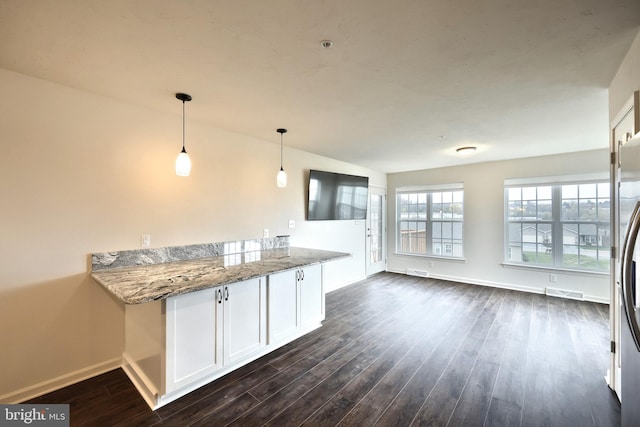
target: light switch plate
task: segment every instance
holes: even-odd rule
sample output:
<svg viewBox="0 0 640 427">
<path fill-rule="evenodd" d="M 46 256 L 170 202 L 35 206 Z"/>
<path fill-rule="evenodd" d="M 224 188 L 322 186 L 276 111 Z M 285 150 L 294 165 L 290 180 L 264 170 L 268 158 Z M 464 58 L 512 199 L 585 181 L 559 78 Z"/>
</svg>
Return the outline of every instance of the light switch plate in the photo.
<svg viewBox="0 0 640 427">
<path fill-rule="evenodd" d="M 150 234 L 142 234 L 141 237 L 140 243 L 141 247 L 150 247 Z"/>
<path fill-rule="evenodd" d="M 288 224 L 288 228 L 290 229 L 294 229 L 295 227 L 295 220 L 289 220 Z"/>
<path fill-rule="evenodd" d="M 269 230 L 268 228 L 264 228 L 263 232 L 263 236 L 264 238 L 268 238 L 269 236 Z"/>
</svg>

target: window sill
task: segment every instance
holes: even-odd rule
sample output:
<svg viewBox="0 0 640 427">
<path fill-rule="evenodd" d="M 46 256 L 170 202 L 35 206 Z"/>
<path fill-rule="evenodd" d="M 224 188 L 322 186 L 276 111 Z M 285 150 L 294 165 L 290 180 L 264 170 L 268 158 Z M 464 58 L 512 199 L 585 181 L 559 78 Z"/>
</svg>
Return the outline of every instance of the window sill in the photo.
<svg viewBox="0 0 640 427">
<path fill-rule="evenodd" d="M 406 253 L 394 252 L 394 255 L 399 256 L 417 257 L 422 258 L 435 259 L 445 261 L 462 262 L 466 262 L 466 258 L 462 257 L 453 257 L 433 255 L 419 254 Z"/>
<path fill-rule="evenodd" d="M 537 265 L 532 265 L 516 263 L 503 262 L 501 265 L 506 268 L 526 269 L 530 270 L 547 271 L 553 271 L 566 273 L 579 275 L 592 276 L 609 276 L 611 272 L 588 270 L 582 270 L 572 269 L 557 267 L 552 267 Z"/>
</svg>

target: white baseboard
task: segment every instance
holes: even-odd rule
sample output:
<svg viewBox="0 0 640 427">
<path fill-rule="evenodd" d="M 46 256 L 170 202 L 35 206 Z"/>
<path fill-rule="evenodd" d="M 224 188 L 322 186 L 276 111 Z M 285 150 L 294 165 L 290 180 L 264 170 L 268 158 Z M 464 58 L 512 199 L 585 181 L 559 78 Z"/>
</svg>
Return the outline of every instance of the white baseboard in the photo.
<svg viewBox="0 0 640 427">
<path fill-rule="evenodd" d="M 329 287 L 325 286 L 325 294 L 350 285 L 366 279 L 368 277 L 364 276 L 362 276 L 348 281 L 344 281 L 337 283 L 331 284 L 333 285 Z"/>
<path fill-rule="evenodd" d="M 17 390 L 0 396 L 0 402 L 11 404 L 17 404 L 65 387 L 120 367 L 122 360 L 118 357 L 69 373 Z"/>
<path fill-rule="evenodd" d="M 473 279 L 465 277 L 461 277 L 435 274 L 430 272 L 429 275 L 430 278 L 450 281 L 469 284 L 486 286 L 504 289 L 520 291 L 538 294 L 545 294 L 545 288 L 538 288 L 513 284 Z M 609 299 L 585 294 L 583 299 L 586 301 L 605 304 L 609 304 Z M 406 270 L 397 270 L 389 269 L 386 271 L 394 273 L 406 274 Z"/>
<path fill-rule="evenodd" d="M 122 360 L 122 369 L 129 378 L 143 398 L 152 409 L 155 407 L 159 393 L 156 389 L 153 383 L 146 375 L 136 362 L 125 353 L 123 353 Z"/>
</svg>

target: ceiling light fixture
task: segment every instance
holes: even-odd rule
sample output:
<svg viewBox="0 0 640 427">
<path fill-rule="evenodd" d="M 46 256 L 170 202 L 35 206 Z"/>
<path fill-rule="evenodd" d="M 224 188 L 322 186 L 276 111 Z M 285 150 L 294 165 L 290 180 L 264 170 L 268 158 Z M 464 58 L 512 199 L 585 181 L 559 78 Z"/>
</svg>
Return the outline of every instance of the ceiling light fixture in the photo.
<svg viewBox="0 0 640 427">
<path fill-rule="evenodd" d="M 325 49 L 328 49 L 332 47 L 333 45 L 333 41 L 329 40 L 324 40 L 321 42 L 321 46 Z"/>
<path fill-rule="evenodd" d="M 473 153 L 477 150 L 477 147 L 475 146 L 465 146 L 456 149 L 456 152 L 461 155 L 469 155 Z"/>
<path fill-rule="evenodd" d="M 287 177 L 286 173 L 283 168 L 283 134 L 287 132 L 287 129 L 282 128 L 278 128 L 276 132 L 280 133 L 281 139 L 281 160 L 280 164 L 281 166 L 279 171 L 277 175 L 277 185 L 279 188 L 283 188 L 287 186 Z"/>
<path fill-rule="evenodd" d="M 185 102 L 191 101 L 193 99 L 190 95 L 183 93 L 176 93 L 176 98 L 182 101 L 183 105 L 183 124 L 182 147 L 182 151 L 178 155 L 176 159 L 175 165 L 176 171 L 176 175 L 181 176 L 189 176 L 191 168 L 191 162 L 189 157 L 185 149 Z"/>
</svg>

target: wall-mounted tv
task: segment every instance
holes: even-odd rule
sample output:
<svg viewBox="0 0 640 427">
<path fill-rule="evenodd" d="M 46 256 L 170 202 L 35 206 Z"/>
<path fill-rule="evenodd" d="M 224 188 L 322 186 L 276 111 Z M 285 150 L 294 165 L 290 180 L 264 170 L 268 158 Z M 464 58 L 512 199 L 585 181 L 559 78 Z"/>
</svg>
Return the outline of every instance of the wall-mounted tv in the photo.
<svg viewBox="0 0 640 427">
<path fill-rule="evenodd" d="M 368 177 L 351 175 L 315 170 L 310 170 L 309 176 L 307 220 L 343 220 L 366 219 L 368 200 Z"/>
</svg>

